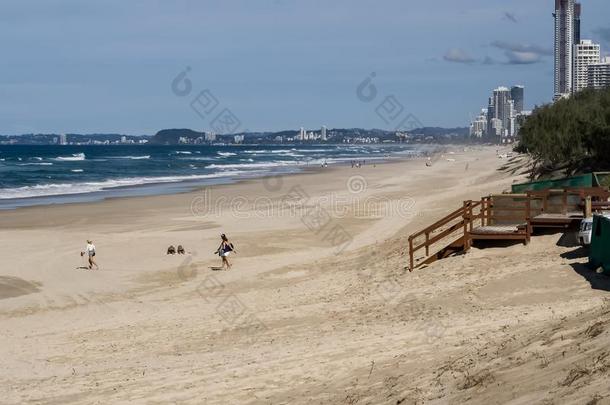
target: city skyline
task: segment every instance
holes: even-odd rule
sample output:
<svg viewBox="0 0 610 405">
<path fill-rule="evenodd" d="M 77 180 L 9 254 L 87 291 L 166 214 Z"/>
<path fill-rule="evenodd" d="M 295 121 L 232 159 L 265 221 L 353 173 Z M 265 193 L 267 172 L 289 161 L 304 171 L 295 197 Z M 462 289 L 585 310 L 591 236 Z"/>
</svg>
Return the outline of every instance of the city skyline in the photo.
<svg viewBox="0 0 610 405">
<path fill-rule="evenodd" d="M 552 16 L 554 21 L 553 38 L 554 42 L 553 55 L 554 70 L 553 85 L 553 102 L 567 98 L 588 88 L 600 89 L 610 86 L 610 57 L 602 57 L 603 53 L 601 44 L 582 37 L 583 29 L 583 8 L 582 3 L 575 0 L 555 0 Z M 524 118 L 530 115 L 532 111 L 525 110 L 524 86 L 518 84 L 510 89 L 503 86 L 496 88 L 489 100 L 487 109 L 481 109 L 481 113 L 475 118 L 470 121 L 470 136 L 477 138 L 495 138 L 504 143 L 512 143 L 519 134 L 519 128 Z"/>
<path fill-rule="evenodd" d="M 313 2 L 309 3 L 284 0 L 254 1 L 155 2 L 108 2 L 97 4 L 63 0 L 52 4 L 27 2 L 0 4 L 1 32 L 7 41 L 0 85 L 5 96 L 0 105 L 0 133 L 110 133 L 151 134 L 162 128 L 193 128 L 204 131 L 212 130 L 208 122 L 202 121 L 185 100 L 171 93 L 171 81 L 188 67 L 190 80 L 197 91 L 207 89 L 242 122 L 241 130 L 268 131 L 296 128 L 341 127 L 390 128 L 375 112 L 376 105 L 363 103 L 356 96 L 356 87 L 374 71 L 374 84 L 382 96 L 392 95 L 425 126 L 466 127 L 468 117 L 481 98 L 500 83 L 522 83 L 528 88 L 527 108 L 551 101 L 553 75 L 551 2 L 511 2 L 472 0 L 458 3 L 438 0 L 422 3 L 408 3 L 392 0 L 372 4 L 362 1 Z M 583 37 L 602 43 L 602 50 L 610 49 L 610 25 L 604 18 L 610 11 L 610 5 L 600 0 L 583 0 Z"/>
<path fill-rule="evenodd" d="M 608 86 L 607 76 L 610 71 L 610 59 L 603 57 L 602 45 L 591 40 L 582 38 L 582 4 L 574 0 L 555 0 L 555 7 L 553 15 L 555 24 L 554 31 L 554 101 L 566 98 L 587 88 L 603 88 Z"/>
</svg>

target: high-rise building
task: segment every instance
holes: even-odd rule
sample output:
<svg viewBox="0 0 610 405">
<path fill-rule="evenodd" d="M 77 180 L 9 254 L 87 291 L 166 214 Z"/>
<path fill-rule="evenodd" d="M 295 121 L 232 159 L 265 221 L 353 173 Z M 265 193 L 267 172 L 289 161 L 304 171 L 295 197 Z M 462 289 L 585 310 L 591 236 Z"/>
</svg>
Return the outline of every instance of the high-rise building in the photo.
<svg viewBox="0 0 610 405">
<path fill-rule="evenodd" d="M 301 126 L 299 134 L 297 138 L 298 140 L 303 141 L 305 140 L 306 136 L 306 132 L 304 128 L 302 127 Z"/>
<path fill-rule="evenodd" d="M 502 125 L 502 121 L 496 118 L 492 118 L 490 122 L 489 122 L 491 129 L 489 135 L 496 137 L 502 137 L 503 132 L 504 130 Z"/>
<path fill-rule="evenodd" d="M 587 74 L 587 83 L 588 87 L 596 89 L 601 89 L 610 87 L 610 57 L 605 57 L 600 63 L 588 65 Z"/>
<path fill-rule="evenodd" d="M 510 123 L 511 119 L 514 114 L 514 106 L 511 97 L 511 91 L 506 87 L 499 87 L 493 91 L 494 118 L 499 119 L 502 124 L 503 136 L 512 136 Z"/>
<path fill-rule="evenodd" d="M 327 128 L 326 126 L 322 126 L 321 129 L 321 140 L 323 141 L 327 141 Z"/>
<path fill-rule="evenodd" d="M 582 6 L 581 4 L 576 2 L 574 5 L 574 15 L 573 19 L 574 23 L 574 44 L 579 44 L 581 40 L 581 18 Z"/>
<path fill-rule="evenodd" d="M 554 63 L 554 98 L 559 99 L 570 95 L 573 88 L 573 57 L 575 34 L 575 22 L 580 26 L 580 15 L 581 9 L 580 5 L 576 6 L 575 0 L 555 0 L 555 11 L 553 14 L 555 20 Z M 578 29 L 578 35 L 580 35 L 580 29 Z M 575 17 L 578 11 L 578 18 Z"/>
<path fill-rule="evenodd" d="M 581 40 L 581 42 L 575 45 L 574 54 L 574 70 L 573 93 L 578 92 L 584 89 L 588 86 L 588 66 L 592 64 L 600 64 L 600 45 L 594 43 L 590 40 Z"/>
<path fill-rule="evenodd" d="M 486 135 L 491 136 L 493 131 L 492 130 L 492 119 L 494 119 L 495 113 L 495 107 L 493 103 L 493 97 L 488 98 L 487 117 L 487 128 Z"/>
<path fill-rule="evenodd" d="M 67 135 L 65 134 L 60 134 L 59 137 L 59 144 L 62 145 L 67 145 Z"/>
<path fill-rule="evenodd" d="M 520 114 L 524 109 L 524 86 L 518 85 L 517 86 L 513 86 L 511 89 L 511 97 L 514 103 L 514 107 L 515 111 L 516 114 Z"/>
<path fill-rule="evenodd" d="M 483 128 L 483 135 L 490 137 L 501 137 L 503 142 L 512 142 L 512 138 L 518 134 L 518 117 L 524 112 L 524 99 L 525 87 L 518 85 L 509 89 L 508 87 L 499 87 L 494 90 L 492 95 L 488 101 L 488 108 L 481 113 L 471 124 L 471 136 L 479 136 L 481 125 Z"/>
<path fill-rule="evenodd" d="M 472 122 L 470 128 L 470 137 L 482 138 L 487 132 L 487 127 L 488 123 L 487 118 L 487 110 L 482 108 L 480 115 L 475 118 Z"/>
</svg>

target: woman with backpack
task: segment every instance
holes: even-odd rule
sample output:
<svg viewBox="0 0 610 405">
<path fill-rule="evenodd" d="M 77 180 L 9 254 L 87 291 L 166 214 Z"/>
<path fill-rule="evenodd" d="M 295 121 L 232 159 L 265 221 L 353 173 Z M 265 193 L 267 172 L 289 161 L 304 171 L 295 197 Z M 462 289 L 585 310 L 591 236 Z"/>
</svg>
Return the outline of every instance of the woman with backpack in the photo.
<svg viewBox="0 0 610 405">
<path fill-rule="evenodd" d="M 227 257 L 233 252 L 237 253 L 236 252 L 232 243 L 230 242 L 225 234 L 221 234 L 221 243 L 218 249 L 215 253 L 219 255 L 222 259 L 222 268 L 227 270 L 231 269 L 232 266 Z"/>
</svg>

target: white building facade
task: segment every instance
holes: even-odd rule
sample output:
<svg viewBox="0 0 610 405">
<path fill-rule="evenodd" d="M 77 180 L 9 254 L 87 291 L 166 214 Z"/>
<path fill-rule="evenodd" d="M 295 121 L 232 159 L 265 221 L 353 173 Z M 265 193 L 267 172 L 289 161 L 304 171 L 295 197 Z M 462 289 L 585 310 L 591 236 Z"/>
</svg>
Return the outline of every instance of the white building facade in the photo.
<svg viewBox="0 0 610 405">
<path fill-rule="evenodd" d="M 587 81 L 588 87 L 596 89 L 601 89 L 605 88 L 610 87 L 610 57 L 606 57 L 605 59 L 601 61 L 597 64 L 592 64 L 588 66 L 587 73 Z"/>
<path fill-rule="evenodd" d="M 575 45 L 574 50 L 574 69 L 573 92 L 576 93 L 588 87 L 588 66 L 591 65 L 600 63 L 600 45 L 594 43 L 590 40 L 582 40 L 580 43 Z"/>
</svg>

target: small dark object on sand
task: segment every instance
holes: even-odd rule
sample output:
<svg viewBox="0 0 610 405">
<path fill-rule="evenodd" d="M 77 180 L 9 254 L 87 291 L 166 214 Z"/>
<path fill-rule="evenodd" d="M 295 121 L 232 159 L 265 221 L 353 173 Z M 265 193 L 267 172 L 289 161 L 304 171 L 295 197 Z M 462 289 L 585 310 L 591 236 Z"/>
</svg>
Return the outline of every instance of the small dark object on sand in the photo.
<svg viewBox="0 0 610 405">
<path fill-rule="evenodd" d="M 167 250 L 167 254 L 170 255 L 170 254 L 172 255 L 176 254 L 176 250 L 174 246 L 172 245 L 170 245 Z"/>
</svg>

